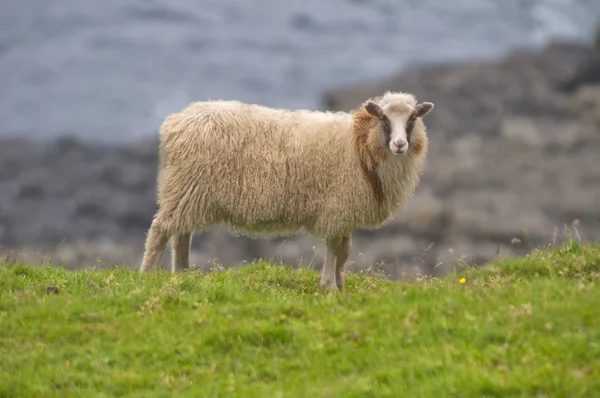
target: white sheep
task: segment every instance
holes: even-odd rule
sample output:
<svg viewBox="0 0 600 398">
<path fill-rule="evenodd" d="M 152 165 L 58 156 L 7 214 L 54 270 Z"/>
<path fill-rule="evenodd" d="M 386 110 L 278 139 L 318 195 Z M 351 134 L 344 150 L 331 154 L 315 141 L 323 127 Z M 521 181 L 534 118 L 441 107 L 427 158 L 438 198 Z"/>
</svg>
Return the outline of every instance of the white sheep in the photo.
<svg viewBox="0 0 600 398">
<path fill-rule="evenodd" d="M 141 272 L 146 272 L 161 263 L 168 240 L 172 237 L 172 273 L 189 268 L 189 252 L 192 233 L 199 232 L 217 224 L 227 225 L 232 233 L 254 236 L 285 236 L 304 231 L 326 241 L 327 253 L 320 284 L 332 289 L 344 287 L 344 265 L 349 255 L 352 231 L 359 229 L 376 229 L 391 217 L 413 193 L 419 182 L 427 151 L 428 139 L 422 118 L 435 107 L 431 102 L 418 103 L 412 94 L 387 92 L 382 96 L 367 101 L 351 113 L 276 109 L 233 101 L 194 102 L 180 112 L 168 116 L 160 127 L 160 163 L 157 183 L 157 201 L 158 207 L 147 236 Z"/>
</svg>

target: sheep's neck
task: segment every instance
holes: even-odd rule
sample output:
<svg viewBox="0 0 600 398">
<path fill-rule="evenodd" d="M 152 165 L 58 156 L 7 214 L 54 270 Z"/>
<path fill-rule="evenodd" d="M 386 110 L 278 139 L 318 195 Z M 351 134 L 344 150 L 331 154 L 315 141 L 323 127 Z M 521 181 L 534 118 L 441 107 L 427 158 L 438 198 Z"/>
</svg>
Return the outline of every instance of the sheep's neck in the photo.
<svg viewBox="0 0 600 398">
<path fill-rule="evenodd" d="M 378 169 L 381 162 L 385 161 L 387 155 L 379 143 L 377 124 L 377 119 L 364 110 L 359 110 L 353 116 L 355 147 L 357 151 L 360 165 L 363 176 L 371 188 L 376 202 L 381 205 L 385 199 L 384 191 L 381 179 L 378 173 Z"/>
</svg>

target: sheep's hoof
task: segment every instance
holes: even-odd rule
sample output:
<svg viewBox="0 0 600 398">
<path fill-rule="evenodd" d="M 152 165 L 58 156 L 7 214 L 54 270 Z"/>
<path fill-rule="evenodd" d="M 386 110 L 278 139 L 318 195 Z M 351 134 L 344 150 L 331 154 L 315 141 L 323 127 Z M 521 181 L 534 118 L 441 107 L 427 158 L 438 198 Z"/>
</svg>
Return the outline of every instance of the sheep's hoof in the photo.
<svg viewBox="0 0 600 398">
<path fill-rule="evenodd" d="M 320 285 L 330 290 L 338 290 L 338 287 L 335 281 L 331 280 L 322 280 Z"/>
</svg>

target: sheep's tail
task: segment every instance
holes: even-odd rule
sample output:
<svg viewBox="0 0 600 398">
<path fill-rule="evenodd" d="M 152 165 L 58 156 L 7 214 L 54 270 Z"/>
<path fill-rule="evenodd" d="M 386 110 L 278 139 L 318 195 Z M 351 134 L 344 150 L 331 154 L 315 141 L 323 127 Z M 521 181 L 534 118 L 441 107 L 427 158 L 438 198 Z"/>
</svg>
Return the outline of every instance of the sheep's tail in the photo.
<svg viewBox="0 0 600 398">
<path fill-rule="evenodd" d="M 157 171 L 157 177 L 160 182 L 162 173 L 164 170 L 167 162 L 165 158 L 166 154 L 165 146 L 166 142 L 165 132 L 168 131 L 168 127 L 167 122 L 170 120 L 167 118 L 160 127 L 159 132 L 158 158 Z"/>
<path fill-rule="evenodd" d="M 158 162 L 157 173 L 160 174 L 164 168 L 164 150 L 162 146 L 163 145 L 159 145 L 158 158 Z"/>
<path fill-rule="evenodd" d="M 169 145 L 169 132 L 173 130 L 173 125 L 178 121 L 177 114 L 171 114 L 165 118 L 159 129 L 159 140 L 158 163 L 158 169 L 157 171 L 159 175 L 164 169 L 166 161 L 165 157 L 166 153 L 165 146 Z"/>
</svg>

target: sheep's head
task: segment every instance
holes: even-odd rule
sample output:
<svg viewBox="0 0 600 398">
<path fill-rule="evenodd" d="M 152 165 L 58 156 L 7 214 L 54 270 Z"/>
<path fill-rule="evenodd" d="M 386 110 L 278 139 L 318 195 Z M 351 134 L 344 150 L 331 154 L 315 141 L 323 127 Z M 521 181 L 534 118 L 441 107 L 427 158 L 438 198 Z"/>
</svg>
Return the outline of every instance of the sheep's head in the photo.
<svg viewBox="0 0 600 398">
<path fill-rule="evenodd" d="M 410 149 L 417 118 L 421 118 L 428 114 L 434 107 L 434 104 L 430 102 L 424 102 L 413 105 L 407 101 L 397 101 L 389 100 L 384 96 L 382 100 L 379 104 L 370 101 L 366 103 L 365 110 L 371 115 L 377 117 L 379 121 L 378 126 L 381 131 L 382 143 L 394 154 L 404 154 Z"/>
</svg>

